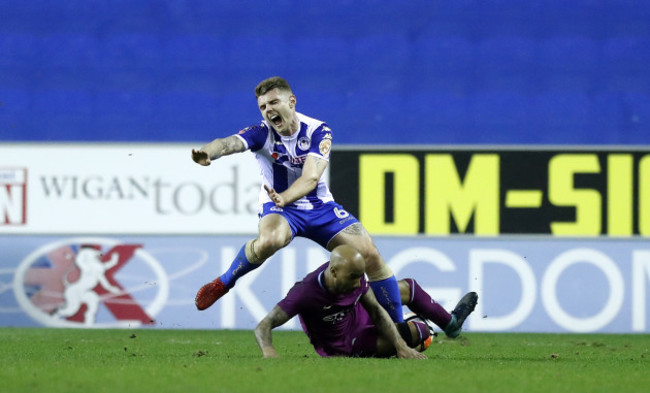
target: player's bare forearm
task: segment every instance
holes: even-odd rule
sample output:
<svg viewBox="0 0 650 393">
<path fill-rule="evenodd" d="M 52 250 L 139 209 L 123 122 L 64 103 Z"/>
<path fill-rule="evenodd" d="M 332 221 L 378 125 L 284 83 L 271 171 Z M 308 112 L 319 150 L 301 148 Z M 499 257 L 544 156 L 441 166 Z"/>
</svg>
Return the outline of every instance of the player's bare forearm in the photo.
<svg viewBox="0 0 650 393">
<path fill-rule="evenodd" d="M 273 355 L 277 356 L 277 353 L 276 353 L 272 343 L 272 332 L 271 323 L 269 319 L 265 318 L 258 324 L 254 332 L 257 343 L 261 350 L 264 357 L 274 357 Z"/>
<path fill-rule="evenodd" d="M 198 150 L 193 150 L 192 154 L 194 161 L 202 165 L 209 165 L 211 160 L 215 160 L 224 156 L 245 151 L 245 146 L 241 139 L 235 135 L 224 138 L 218 138 L 203 146 Z"/>
<path fill-rule="evenodd" d="M 289 320 L 288 316 L 282 309 L 277 306 L 275 306 L 273 310 L 257 325 L 254 332 L 258 345 L 262 351 L 263 357 L 277 357 L 277 353 L 272 342 L 272 329 L 282 325 Z"/>
<path fill-rule="evenodd" d="M 372 291 L 368 291 L 362 296 L 361 300 L 362 304 L 367 311 L 377 328 L 390 342 L 394 343 L 399 340 L 403 341 L 394 323 L 387 312 L 378 302 Z"/>
<path fill-rule="evenodd" d="M 301 176 L 297 179 L 284 191 L 280 193 L 275 192 L 275 190 L 265 187 L 270 198 L 279 207 L 283 207 L 294 202 L 299 199 L 305 196 L 315 189 L 328 164 L 327 160 L 312 156 L 308 156 L 304 164 Z"/>
<path fill-rule="evenodd" d="M 229 155 L 235 153 L 243 152 L 245 149 L 244 143 L 242 142 L 240 138 L 235 135 L 230 136 L 225 138 L 217 139 L 203 146 L 202 149 L 209 153 L 211 159 L 217 159 L 223 156 Z"/>
<path fill-rule="evenodd" d="M 388 313 L 378 302 L 372 291 L 368 291 L 361 299 L 362 304 L 367 311 L 381 335 L 383 335 L 394 347 L 399 358 L 411 358 L 426 359 L 425 355 L 409 347 L 400 335 L 395 324 L 390 317 Z"/>
<path fill-rule="evenodd" d="M 391 343 L 396 344 L 401 340 L 403 341 L 394 323 L 390 317 L 386 310 L 377 303 L 376 305 L 372 305 L 368 311 L 371 317 L 377 328 Z"/>
<path fill-rule="evenodd" d="M 301 176 L 286 190 L 280 194 L 280 199 L 282 206 L 275 204 L 279 206 L 277 207 L 282 207 L 292 203 L 301 198 L 305 196 L 315 189 L 318 183 L 318 178 L 309 177 Z"/>
</svg>

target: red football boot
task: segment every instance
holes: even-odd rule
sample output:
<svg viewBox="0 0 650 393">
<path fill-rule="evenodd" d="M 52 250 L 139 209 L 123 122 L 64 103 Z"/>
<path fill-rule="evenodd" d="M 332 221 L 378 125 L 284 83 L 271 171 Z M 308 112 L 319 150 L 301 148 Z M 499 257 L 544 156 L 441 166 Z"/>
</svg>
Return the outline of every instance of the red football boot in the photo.
<svg viewBox="0 0 650 393">
<path fill-rule="evenodd" d="M 198 310 L 204 310 L 208 308 L 216 302 L 220 298 L 230 290 L 222 282 L 218 276 L 216 279 L 206 284 L 198 290 L 195 300 L 195 303 Z"/>
</svg>

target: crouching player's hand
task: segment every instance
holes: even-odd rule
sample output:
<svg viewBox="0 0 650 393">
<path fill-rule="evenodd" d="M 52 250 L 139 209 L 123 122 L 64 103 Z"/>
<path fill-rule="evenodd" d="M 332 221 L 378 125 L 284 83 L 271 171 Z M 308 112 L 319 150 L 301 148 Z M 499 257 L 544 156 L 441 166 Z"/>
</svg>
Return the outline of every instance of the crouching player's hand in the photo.
<svg viewBox="0 0 650 393">
<path fill-rule="evenodd" d="M 427 359 L 427 356 L 420 352 L 414 349 L 407 346 L 402 346 L 404 347 L 397 348 L 397 357 L 400 358 L 406 358 L 423 359 Z"/>
<path fill-rule="evenodd" d="M 272 347 L 267 347 L 261 348 L 262 352 L 264 358 L 278 358 L 278 355 L 274 347 L 270 346 Z"/>
</svg>

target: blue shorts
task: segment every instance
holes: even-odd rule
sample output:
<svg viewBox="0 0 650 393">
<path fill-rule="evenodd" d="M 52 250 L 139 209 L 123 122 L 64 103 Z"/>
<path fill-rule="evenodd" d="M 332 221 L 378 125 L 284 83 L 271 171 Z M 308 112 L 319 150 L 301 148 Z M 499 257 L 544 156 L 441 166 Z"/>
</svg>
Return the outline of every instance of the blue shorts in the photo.
<svg viewBox="0 0 650 393">
<path fill-rule="evenodd" d="M 260 219 L 269 214 L 280 214 L 288 221 L 292 234 L 292 239 L 296 236 L 304 237 L 312 240 L 319 244 L 326 249 L 329 242 L 339 233 L 344 229 L 353 224 L 359 222 L 356 217 L 344 210 L 342 206 L 335 202 L 328 202 L 315 209 L 309 210 L 298 209 L 291 206 L 282 208 L 277 207 L 273 202 L 269 202 L 262 205 L 262 211 L 259 215 Z"/>
</svg>

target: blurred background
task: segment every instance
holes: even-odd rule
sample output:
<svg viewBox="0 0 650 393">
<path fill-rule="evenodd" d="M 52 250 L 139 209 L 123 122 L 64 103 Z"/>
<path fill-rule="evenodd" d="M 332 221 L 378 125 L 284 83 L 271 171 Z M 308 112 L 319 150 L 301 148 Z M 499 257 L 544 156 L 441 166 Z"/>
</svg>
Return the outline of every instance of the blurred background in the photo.
<svg viewBox="0 0 650 393">
<path fill-rule="evenodd" d="M 258 81 L 275 74 L 288 78 L 298 98 L 298 110 L 331 124 L 337 144 L 647 144 L 650 106 L 650 3 L 636 0 L 489 0 L 332 1 L 114 0 L 0 0 L 0 141 L 202 141 L 233 132 L 260 120 L 253 92 Z"/>
</svg>

